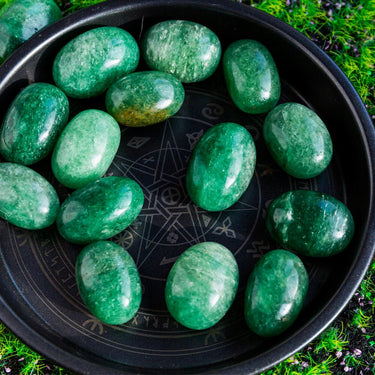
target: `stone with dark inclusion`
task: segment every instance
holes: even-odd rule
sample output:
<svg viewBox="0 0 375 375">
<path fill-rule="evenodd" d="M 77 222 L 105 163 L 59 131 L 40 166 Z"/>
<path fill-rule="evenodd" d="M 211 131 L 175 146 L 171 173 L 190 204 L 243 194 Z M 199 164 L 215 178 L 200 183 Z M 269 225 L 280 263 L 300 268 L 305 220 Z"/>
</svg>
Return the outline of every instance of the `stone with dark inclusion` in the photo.
<svg viewBox="0 0 375 375">
<path fill-rule="evenodd" d="M 92 314 L 104 323 L 116 325 L 126 323 L 134 317 L 138 310 L 141 302 L 142 292 L 140 277 L 134 261 L 128 252 L 120 246 L 112 242 L 106 241 L 98 241 L 87 246 L 79 253 L 76 263 L 76 278 L 79 291 L 83 301 Z"/>
<path fill-rule="evenodd" d="M 249 277 L 245 293 L 244 311 L 246 323 L 252 331 L 261 336 L 268 337 L 277 335 L 283 332 L 290 327 L 300 313 L 303 303 L 307 293 L 309 281 L 307 272 L 302 262 L 296 255 L 284 250 L 273 250 L 265 255 L 258 261 Z"/>
<path fill-rule="evenodd" d="M 348 208 L 341 202 L 332 196 L 318 192 L 305 190 L 288 191 L 276 198 L 269 206 L 267 210 L 266 223 L 267 228 L 272 237 L 282 246 L 303 255 L 318 257 L 323 257 L 336 254 L 343 250 L 350 242 L 354 233 L 354 220 Z"/>
<path fill-rule="evenodd" d="M 172 316 L 181 324 L 186 327 L 193 329 L 200 330 L 208 328 L 212 326 L 222 319 L 229 309 L 233 302 L 238 288 L 239 276 L 238 265 L 232 253 L 225 247 L 217 243 L 211 242 L 203 242 L 195 245 L 186 250 L 177 260 L 170 271 L 167 280 L 165 291 L 165 296 L 167 307 Z"/>
</svg>

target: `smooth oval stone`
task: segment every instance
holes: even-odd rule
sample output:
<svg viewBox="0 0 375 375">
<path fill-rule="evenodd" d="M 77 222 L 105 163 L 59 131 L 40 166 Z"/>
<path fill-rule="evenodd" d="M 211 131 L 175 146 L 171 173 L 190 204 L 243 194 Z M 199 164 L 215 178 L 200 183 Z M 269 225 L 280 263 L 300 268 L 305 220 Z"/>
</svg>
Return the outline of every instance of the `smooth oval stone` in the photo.
<svg viewBox="0 0 375 375">
<path fill-rule="evenodd" d="M 139 72 L 132 73 L 116 82 L 109 88 L 106 97 L 106 105 L 107 111 L 120 123 L 132 127 L 139 127 L 154 124 L 163 121 L 172 116 L 180 109 L 184 101 L 185 93 L 183 86 L 175 77 L 167 73 L 154 71 Z"/>
<path fill-rule="evenodd" d="M 280 80 L 276 65 L 270 53 L 266 47 L 255 40 L 246 39 L 236 41 L 228 47 L 223 56 L 223 66 L 225 79 L 229 93 L 233 101 L 238 108 L 247 113 L 254 114 L 258 114 L 266 112 L 273 108 L 279 100 L 281 92 Z"/>
<path fill-rule="evenodd" d="M 256 160 L 256 151 L 254 142 L 250 134 L 243 126 L 233 123 L 222 123 L 211 128 L 203 135 L 196 145 L 191 156 L 188 167 L 186 177 L 186 184 L 188 193 L 195 204 L 204 209 L 210 211 L 221 211 L 231 206 L 239 199 L 249 185 L 254 172 Z"/>
<path fill-rule="evenodd" d="M 106 26 L 90 30 L 78 36 L 65 45 L 56 56 L 53 65 L 53 77 L 57 85 L 69 96 L 75 98 L 86 98 L 96 96 L 103 93 L 109 86 L 121 77 L 135 70 L 139 61 L 139 48 L 134 38 L 125 30 L 115 27 Z"/>
<path fill-rule="evenodd" d="M 116 325 L 122 324 L 127 322 L 134 317 L 140 306 L 142 295 L 142 291 L 140 277 L 136 266 L 132 258 L 128 252 L 120 246 L 112 242 L 106 241 L 99 241 L 86 246 L 79 254 L 76 263 L 76 278 L 79 291 L 83 301 L 92 314 L 104 323 Z"/>
<path fill-rule="evenodd" d="M 296 255 L 284 250 L 273 250 L 265 255 L 258 261 L 249 277 L 245 293 L 244 311 L 246 323 L 252 331 L 261 336 L 268 337 L 278 335 L 290 327 L 297 317 L 300 312 L 307 293 L 309 280 L 307 272 L 302 262 Z"/>
<path fill-rule="evenodd" d="M 60 204 L 58 196 L 54 188 L 43 176 L 31 169 L 25 166 L 13 163 L 0 163 L 0 217 L 6 220 L 12 224 L 25 229 L 42 229 L 47 227 L 54 223 Z"/>
<path fill-rule="evenodd" d="M 76 189 L 96 180 L 105 174 L 113 160 L 119 147 L 121 135 L 119 126 L 114 118 L 103 111 L 90 109 L 82 112 L 73 118 L 65 128 L 57 142 L 52 155 L 52 169 L 55 176 L 60 183 L 70 188 Z"/>
<path fill-rule="evenodd" d="M 316 113 L 305 106 L 297 103 L 286 103 L 278 106 L 271 111 L 267 116 L 264 123 L 263 132 L 266 145 L 270 153 L 279 166 L 287 173 L 297 178 L 305 179 L 314 177 L 322 173 L 328 166 L 332 158 L 333 148 L 330 135 L 325 125 Z"/>
<path fill-rule="evenodd" d="M 48 155 L 52 150 L 58 137 L 68 120 L 69 112 L 69 103 L 67 98 L 61 90 L 54 86 L 47 83 L 36 83 L 28 86 L 20 92 L 10 106 L 7 112 L 0 131 L 0 153 L 9 161 L 27 165 L 33 164 L 39 161 Z"/>
<path fill-rule="evenodd" d="M 216 69 L 220 61 L 221 53 L 221 44 L 216 34 L 206 27 L 197 23 L 183 20 L 169 20 L 153 25 L 145 34 L 140 45 L 143 56 L 148 66 L 152 69 L 166 72 L 172 74 L 182 82 L 186 83 L 202 81 L 212 75 Z"/>
<path fill-rule="evenodd" d="M 229 309 L 233 302 L 238 288 L 239 276 L 238 266 L 232 253 L 225 247 L 217 243 L 211 242 L 203 242 L 195 245 L 186 250 L 177 260 L 170 271 L 167 279 L 165 291 L 165 296 L 167 307 L 173 318 L 186 327 L 199 330 L 208 328 L 220 321 Z"/>
<path fill-rule="evenodd" d="M 59 232 L 64 238 L 73 243 L 87 243 L 95 241 L 107 239 L 117 234 L 126 228 L 136 219 L 142 208 L 144 200 L 143 192 L 139 185 L 134 181 L 125 177 L 109 176 L 93 182 L 80 189 L 74 191 L 62 204 L 57 216 L 56 221 Z"/>
<path fill-rule="evenodd" d="M 323 257 L 336 254 L 343 250 L 350 242 L 354 233 L 354 220 L 348 208 L 340 201 L 329 195 L 318 192 L 305 190 L 296 190 L 287 192 L 279 196 L 270 204 L 267 210 L 266 225 L 269 232 L 276 241 L 284 247 L 303 255 L 318 257 Z"/>
<path fill-rule="evenodd" d="M 3 63 L 10 54 L 23 43 L 45 27 L 62 18 L 62 14 L 56 3 L 52 0 L 12 0 L 0 10 L 0 64 Z"/>
</svg>

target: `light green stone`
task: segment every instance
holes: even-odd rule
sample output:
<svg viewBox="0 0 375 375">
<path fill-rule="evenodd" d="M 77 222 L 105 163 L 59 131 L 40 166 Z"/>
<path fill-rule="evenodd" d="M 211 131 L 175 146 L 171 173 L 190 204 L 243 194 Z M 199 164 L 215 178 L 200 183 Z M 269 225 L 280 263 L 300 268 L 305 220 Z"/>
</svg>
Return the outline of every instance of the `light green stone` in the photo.
<svg viewBox="0 0 375 375">
<path fill-rule="evenodd" d="M 220 61 L 221 53 L 221 44 L 216 34 L 206 27 L 197 23 L 183 20 L 170 20 L 156 24 L 149 29 L 144 36 L 141 42 L 141 48 L 142 54 L 148 66 L 153 70 L 158 70 L 172 74 L 182 82 L 186 83 L 202 81 L 212 75 L 216 69 Z"/>
<path fill-rule="evenodd" d="M 186 327 L 199 330 L 208 328 L 212 326 L 222 319 L 229 309 L 233 302 L 238 288 L 239 276 L 238 266 L 232 253 L 225 247 L 217 243 L 211 242 L 204 242 L 195 245 L 186 250 L 177 260 L 170 271 L 167 280 L 165 291 L 165 296 L 167 307 L 173 318 Z"/>
<path fill-rule="evenodd" d="M 25 166 L 12 163 L 0 163 L 0 217 L 6 220 L 12 224 L 25 229 L 41 229 L 50 226 L 55 220 L 60 204 L 58 196 L 55 190 L 49 182 L 42 176 L 33 170 Z"/>
<path fill-rule="evenodd" d="M 280 81 L 276 65 L 271 55 L 265 46 L 255 40 L 245 39 L 236 41 L 228 47 L 223 56 L 223 64 L 224 74 L 228 90 L 233 101 L 239 109 L 247 113 L 256 114 L 267 112 L 276 105 L 280 97 L 281 90 Z"/>
<path fill-rule="evenodd" d="M 188 193 L 195 204 L 204 209 L 210 211 L 221 211 L 233 205 L 242 195 L 249 185 L 254 172 L 256 160 L 256 149 L 252 138 L 250 134 L 243 126 L 233 123 L 222 123 L 211 128 L 203 135 L 194 148 L 188 167 L 186 178 L 186 184 Z"/>
<path fill-rule="evenodd" d="M 78 36 L 65 45 L 57 55 L 53 64 L 53 77 L 57 85 L 69 96 L 75 98 L 86 98 L 96 96 L 103 93 L 109 86 L 121 77 L 135 70 L 139 61 L 139 48 L 134 38 L 126 31 L 120 28 L 107 26 L 90 30 Z"/>
<path fill-rule="evenodd" d="M 80 188 L 91 182 L 96 180 L 105 174 L 113 160 L 119 147 L 121 134 L 119 127 L 115 119 L 105 112 L 98 110 L 86 110 L 74 117 L 65 128 L 57 142 L 52 157 L 52 169 L 57 180 L 67 187 L 75 189 Z"/>
<path fill-rule="evenodd" d="M 125 323 L 132 319 L 138 310 L 141 302 L 142 292 L 140 277 L 136 266 L 132 258 L 128 252 L 120 246 L 112 242 L 106 241 L 99 241 L 86 246 L 80 253 L 76 262 L 76 278 L 79 291 L 83 301 L 92 314 L 104 323 L 116 325 Z"/>
</svg>

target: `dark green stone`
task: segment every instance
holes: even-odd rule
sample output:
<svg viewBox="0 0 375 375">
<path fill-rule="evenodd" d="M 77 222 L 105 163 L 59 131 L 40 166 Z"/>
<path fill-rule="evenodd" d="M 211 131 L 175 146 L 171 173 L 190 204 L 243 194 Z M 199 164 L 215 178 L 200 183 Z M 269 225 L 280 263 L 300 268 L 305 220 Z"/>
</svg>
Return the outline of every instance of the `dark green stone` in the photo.
<svg viewBox="0 0 375 375">
<path fill-rule="evenodd" d="M 60 204 L 58 196 L 55 190 L 49 182 L 42 176 L 33 170 L 25 166 L 12 163 L 0 163 L 0 217 L 6 220 L 12 224 L 25 229 L 41 229 L 50 226 L 55 220 Z"/>
<path fill-rule="evenodd" d="M 35 83 L 28 86 L 20 92 L 10 106 L 8 110 L 0 130 L 0 153 L 9 161 L 26 165 L 34 164 L 48 155 L 51 151 L 57 139 L 68 120 L 69 112 L 69 103 L 67 98 L 63 92 L 55 86 L 45 83 Z"/>
<path fill-rule="evenodd" d="M 153 70 L 163 71 L 172 74 L 182 82 L 186 83 L 202 81 L 212 75 L 216 69 L 220 61 L 221 53 L 221 44 L 216 34 L 206 27 L 197 23 L 183 20 L 171 20 L 157 23 L 149 29 L 144 36 L 141 42 L 141 50 L 144 58 L 148 66 Z"/>
<path fill-rule="evenodd" d="M 287 173 L 297 178 L 312 178 L 322 173 L 328 166 L 332 158 L 333 148 L 330 135 L 325 125 L 316 113 L 305 106 L 297 103 L 286 103 L 278 106 L 271 111 L 266 117 L 263 129 L 264 138 L 268 149 L 274 159 L 281 168 Z"/>
<path fill-rule="evenodd" d="M 119 233 L 131 224 L 136 218 L 142 209 L 144 198 L 142 190 L 136 182 L 128 178 L 124 177 L 110 176 L 112 177 L 105 177 L 89 184 L 80 189 L 74 191 L 62 204 L 56 219 L 57 226 L 60 233 L 67 240 L 74 243 L 87 243 L 100 240 L 107 239 Z"/>
<path fill-rule="evenodd" d="M 221 211 L 233 205 L 241 196 L 245 191 L 249 185 L 254 172 L 256 160 L 256 149 L 252 138 L 250 134 L 243 126 L 233 123 L 222 123 L 211 128 L 203 135 L 194 148 L 188 167 L 186 178 L 186 184 L 188 193 L 195 204 L 204 209 L 210 211 Z"/>
<path fill-rule="evenodd" d="M 106 96 L 106 107 L 108 112 L 121 124 L 133 127 L 139 127 L 157 123 L 163 121 L 172 116 L 180 109 L 184 100 L 185 93 L 182 84 L 173 76 L 167 73 L 154 71 L 147 71 L 133 73 L 121 79 L 112 85 L 109 89 Z"/>
<path fill-rule="evenodd" d="M 244 311 L 246 323 L 252 331 L 261 336 L 268 337 L 278 335 L 290 327 L 297 317 L 300 312 L 307 293 L 309 280 L 307 272 L 302 262 L 296 255 L 284 250 L 275 250 L 266 254 L 258 261 L 249 277 L 245 293 Z"/>
<path fill-rule="evenodd" d="M 266 223 L 268 231 L 277 242 L 284 247 L 303 255 L 318 257 L 323 257 L 336 254 L 343 250 L 349 243 L 354 233 L 354 220 L 348 208 L 340 201 L 329 195 L 313 191 L 303 190 L 296 190 L 287 192 L 276 198 L 269 206 L 267 210 Z"/>
<path fill-rule="evenodd" d="M 233 101 L 240 110 L 252 114 L 257 114 L 266 112 L 273 108 L 279 100 L 281 91 L 280 81 L 276 65 L 271 55 L 265 46 L 254 40 L 245 39 L 236 41 L 228 47 L 223 56 L 223 64 L 224 74 L 228 90 Z"/>
<path fill-rule="evenodd" d="M 99 241 L 86 246 L 80 253 L 76 262 L 76 278 L 79 291 L 83 301 L 92 314 L 104 323 L 116 325 L 125 323 L 132 319 L 138 310 L 141 302 L 142 292 L 140 277 L 136 266 L 132 258 L 128 252 L 120 246 L 112 242 L 106 241 Z"/>
<path fill-rule="evenodd" d="M 208 328 L 220 321 L 229 309 L 233 302 L 237 291 L 239 279 L 239 273 L 236 261 L 232 253 L 225 247 L 217 243 L 211 242 L 204 242 L 195 245 L 186 250 L 177 260 L 173 266 L 168 276 L 165 291 L 165 297 L 168 309 L 172 316 L 181 324 L 189 328 L 199 330 Z"/>
<path fill-rule="evenodd" d="M 67 187 L 75 189 L 80 188 L 91 182 L 96 180 L 105 174 L 113 160 L 119 147 L 121 134 L 119 126 L 114 118 L 102 111 L 92 109 L 81 112 L 73 118 L 65 128 L 57 142 L 52 157 L 52 169 L 57 180 Z"/>
<path fill-rule="evenodd" d="M 65 45 L 57 55 L 53 65 L 53 77 L 57 85 L 69 96 L 75 98 L 86 98 L 96 96 L 103 93 L 109 86 L 121 77 L 135 70 L 139 61 L 139 48 L 134 38 L 126 31 L 120 28 L 107 26 L 90 30 L 78 36 Z"/>
</svg>

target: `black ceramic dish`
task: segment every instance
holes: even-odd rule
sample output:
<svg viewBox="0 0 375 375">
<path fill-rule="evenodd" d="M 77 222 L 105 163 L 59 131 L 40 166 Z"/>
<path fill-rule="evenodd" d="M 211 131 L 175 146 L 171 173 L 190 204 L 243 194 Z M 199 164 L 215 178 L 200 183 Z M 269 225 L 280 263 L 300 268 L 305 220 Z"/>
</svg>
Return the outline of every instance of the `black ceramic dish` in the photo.
<svg viewBox="0 0 375 375">
<path fill-rule="evenodd" d="M 175 117 L 162 124 L 140 129 L 123 129 L 121 148 L 108 173 L 128 176 L 140 182 L 146 197 L 145 205 L 138 220 L 114 240 L 130 251 L 139 268 L 144 288 L 141 310 L 132 321 L 122 326 L 113 327 L 99 323 L 89 314 L 78 295 L 74 277 L 74 263 L 80 247 L 69 244 L 59 237 L 54 228 L 38 232 L 23 231 L 0 220 L 0 319 L 31 347 L 68 368 L 84 374 L 158 373 L 164 374 L 205 372 L 239 374 L 254 374 L 272 366 L 300 349 L 321 332 L 341 311 L 359 285 L 373 254 L 375 229 L 373 191 L 375 148 L 373 127 L 361 100 L 345 76 L 325 54 L 301 34 L 278 20 L 255 9 L 228 1 L 178 0 L 151 0 L 125 1 L 107 1 L 69 16 L 37 35 L 17 51 L 0 69 L 0 119 L 19 90 L 34 81 L 52 82 L 51 65 L 58 50 L 69 40 L 85 30 L 102 25 L 120 26 L 131 32 L 137 40 L 150 25 L 166 19 L 187 19 L 206 25 L 218 34 L 224 49 L 230 42 L 243 38 L 252 38 L 264 43 L 273 54 L 283 82 L 282 101 L 297 101 L 308 105 L 320 115 L 331 133 L 334 146 L 334 159 L 327 171 L 317 178 L 305 181 L 289 178 L 275 165 L 265 149 L 261 133 L 263 116 L 249 116 L 236 109 L 227 96 L 220 66 L 216 74 L 206 82 L 185 86 L 187 94 L 183 108 Z M 265 208 L 271 199 L 285 191 L 296 188 L 317 190 L 329 193 L 345 202 L 353 213 L 357 229 L 353 241 L 343 253 L 328 259 L 302 258 L 309 272 L 311 284 L 306 302 L 299 318 L 291 328 L 279 337 L 268 339 L 258 338 L 247 329 L 242 315 L 244 286 L 249 273 L 262 253 L 278 247 L 265 231 L 264 218 Z M 204 240 L 220 242 L 233 251 L 239 264 L 241 277 L 238 297 L 226 317 L 212 329 L 204 331 L 191 331 L 176 324 L 166 311 L 163 296 L 165 278 L 176 257 L 190 245 Z M 255 139 L 258 156 L 256 172 L 249 189 L 235 206 L 220 213 L 208 213 L 195 207 L 186 195 L 184 180 L 186 164 L 193 146 L 201 134 L 212 125 L 225 121 L 235 121 L 247 127 Z M 103 108 L 103 96 L 94 100 L 71 101 L 72 115 L 85 108 Z M 53 180 L 48 159 L 34 167 L 55 184 L 62 200 L 69 192 Z M 146 69 L 142 63 L 138 70 Z"/>
</svg>

